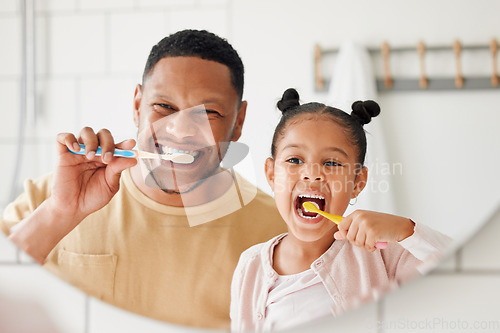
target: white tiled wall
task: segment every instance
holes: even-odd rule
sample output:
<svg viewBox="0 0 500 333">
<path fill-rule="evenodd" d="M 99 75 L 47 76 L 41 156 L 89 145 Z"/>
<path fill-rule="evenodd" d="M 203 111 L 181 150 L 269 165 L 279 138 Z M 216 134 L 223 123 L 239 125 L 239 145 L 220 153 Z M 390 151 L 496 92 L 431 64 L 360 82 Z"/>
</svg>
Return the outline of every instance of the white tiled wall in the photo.
<svg viewBox="0 0 500 333">
<path fill-rule="evenodd" d="M 259 20 L 245 21 L 247 13 L 237 8 L 249 8 L 244 1 L 261 6 L 250 9 L 261 15 L 285 22 L 288 16 L 286 7 L 270 14 L 265 1 L 230 0 L 36 0 L 37 35 L 37 100 L 38 114 L 36 126 L 28 126 L 21 178 L 36 177 L 54 168 L 53 140 L 56 133 L 63 131 L 77 132 L 84 125 L 110 128 L 117 139 L 125 139 L 135 132 L 131 116 L 133 91 L 140 78 L 147 55 L 153 44 L 170 33 L 183 28 L 205 28 L 229 39 L 241 53 L 246 65 L 250 100 L 254 91 L 277 96 L 273 90 L 282 91 L 281 79 L 287 88 L 293 82 L 309 88 L 312 84 L 312 66 L 310 61 L 300 68 L 288 68 L 283 76 L 277 75 L 272 88 L 259 71 L 259 61 L 267 59 L 265 46 L 280 44 L 280 37 L 272 33 L 268 35 L 259 30 Z M 335 320 L 311 325 L 311 331 L 328 332 L 336 331 L 377 333 L 426 331 L 431 332 L 500 332 L 500 244 L 497 239 L 500 232 L 500 210 L 492 214 L 488 224 L 458 252 L 445 261 L 431 275 L 413 282 L 375 304 L 370 304 Z M 189 330 L 148 320 L 114 308 L 86 296 L 47 273 L 19 252 L 4 236 L 0 234 L 0 332 L 57 332 L 97 333 L 120 332 L 185 332 Z M 2 108 L 0 115 L 0 171 L 2 175 L 0 190 L 0 208 L 5 207 L 13 168 L 12 158 L 15 154 L 20 93 L 21 16 L 19 0 L 1 0 L 0 5 L 0 97 Z M 315 0 L 309 5 L 292 6 L 294 24 L 277 24 L 275 28 L 281 32 L 300 35 L 301 24 L 315 25 L 315 17 L 306 11 L 322 2 Z M 245 41 L 230 39 L 241 35 L 242 29 L 255 29 L 255 46 L 245 52 Z M 302 56 L 309 45 L 284 45 L 281 57 Z M 330 33 L 321 32 L 324 40 L 328 34 L 342 34 L 356 25 L 354 19 L 351 24 L 343 24 Z M 496 33 L 476 18 L 476 24 L 488 38 Z M 358 0 L 352 10 L 363 11 L 362 1 Z M 367 33 L 378 38 L 384 37 L 365 31 L 349 32 L 354 35 Z M 467 29 L 466 37 L 473 41 L 476 35 Z M 440 36 L 456 36 L 451 32 L 440 31 Z M 413 5 L 417 12 L 422 1 L 414 1 Z M 385 6 L 395 5 L 396 0 L 387 0 Z M 447 1 L 450 8 L 456 8 L 453 1 Z M 467 9 L 460 9 L 461 15 L 466 15 Z M 332 11 L 332 25 L 336 15 Z"/>
</svg>

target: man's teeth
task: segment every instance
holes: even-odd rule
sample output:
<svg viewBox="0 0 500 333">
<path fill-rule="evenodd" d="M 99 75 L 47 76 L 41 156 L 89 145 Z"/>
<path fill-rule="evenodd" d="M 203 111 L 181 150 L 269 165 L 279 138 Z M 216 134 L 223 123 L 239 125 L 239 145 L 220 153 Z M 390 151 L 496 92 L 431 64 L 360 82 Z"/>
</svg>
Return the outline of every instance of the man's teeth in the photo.
<svg viewBox="0 0 500 333">
<path fill-rule="evenodd" d="M 193 150 L 181 150 L 163 146 L 162 149 L 162 153 L 165 154 L 187 154 L 192 156 L 195 157 L 199 154 L 199 151 Z"/>
</svg>

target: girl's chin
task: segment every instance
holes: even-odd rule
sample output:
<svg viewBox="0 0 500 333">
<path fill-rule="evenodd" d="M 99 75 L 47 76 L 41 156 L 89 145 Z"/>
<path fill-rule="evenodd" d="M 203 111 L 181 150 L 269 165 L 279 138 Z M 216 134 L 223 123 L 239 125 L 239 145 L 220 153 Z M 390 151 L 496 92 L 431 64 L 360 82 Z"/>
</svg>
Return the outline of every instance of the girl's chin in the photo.
<svg viewBox="0 0 500 333">
<path fill-rule="evenodd" d="M 288 226 L 289 233 L 293 234 L 294 237 L 301 241 L 308 242 L 312 242 L 329 237 L 334 241 L 334 234 L 337 230 L 337 229 L 329 227 L 321 223 L 316 224 L 296 224 L 292 227 Z"/>
<path fill-rule="evenodd" d="M 294 238 L 302 242 L 307 243 L 314 243 L 324 239 L 325 235 L 324 233 L 314 233 L 297 232 L 293 233 Z M 334 240 L 333 233 L 331 236 L 331 241 L 333 242 Z"/>
</svg>

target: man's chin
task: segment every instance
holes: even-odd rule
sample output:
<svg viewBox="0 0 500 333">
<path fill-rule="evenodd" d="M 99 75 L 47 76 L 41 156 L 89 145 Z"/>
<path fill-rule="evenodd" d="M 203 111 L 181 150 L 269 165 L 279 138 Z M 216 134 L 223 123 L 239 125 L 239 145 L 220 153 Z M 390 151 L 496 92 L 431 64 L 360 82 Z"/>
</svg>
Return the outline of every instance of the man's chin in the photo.
<svg viewBox="0 0 500 333">
<path fill-rule="evenodd" d="M 171 194 L 182 194 L 190 192 L 199 186 L 206 181 L 206 178 L 200 179 L 174 179 L 170 174 L 169 178 L 155 172 L 150 172 L 145 180 L 145 184 L 149 187 L 161 190 L 166 193 Z"/>
</svg>

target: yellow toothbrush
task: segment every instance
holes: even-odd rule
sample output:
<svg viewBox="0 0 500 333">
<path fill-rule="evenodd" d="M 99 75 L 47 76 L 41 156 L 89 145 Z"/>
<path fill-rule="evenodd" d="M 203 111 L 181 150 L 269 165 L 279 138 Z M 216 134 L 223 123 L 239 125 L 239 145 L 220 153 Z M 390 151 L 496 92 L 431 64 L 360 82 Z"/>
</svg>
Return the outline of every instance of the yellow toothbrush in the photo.
<svg viewBox="0 0 500 333">
<path fill-rule="evenodd" d="M 342 221 L 343 217 L 342 216 L 330 214 L 325 212 L 321 210 L 317 207 L 311 202 L 304 202 L 303 204 L 303 208 L 310 212 L 316 213 L 321 215 L 326 218 L 332 221 L 338 225 Z"/>
<path fill-rule="evenodd" d="M 316 205 L 311 202 L 305 202 L 302 204 L 304 209 L 310 212 L 316 213 L 332 221 L 338 225 L 339 224 L 340 224 L 343 218 L 342 216 L 327 213 L 319 209 Z M 387 242 L 376 242 L 375 247 L 375 248 L 380 249 L 385 249 L 387 246 Z"/>
</svg>

